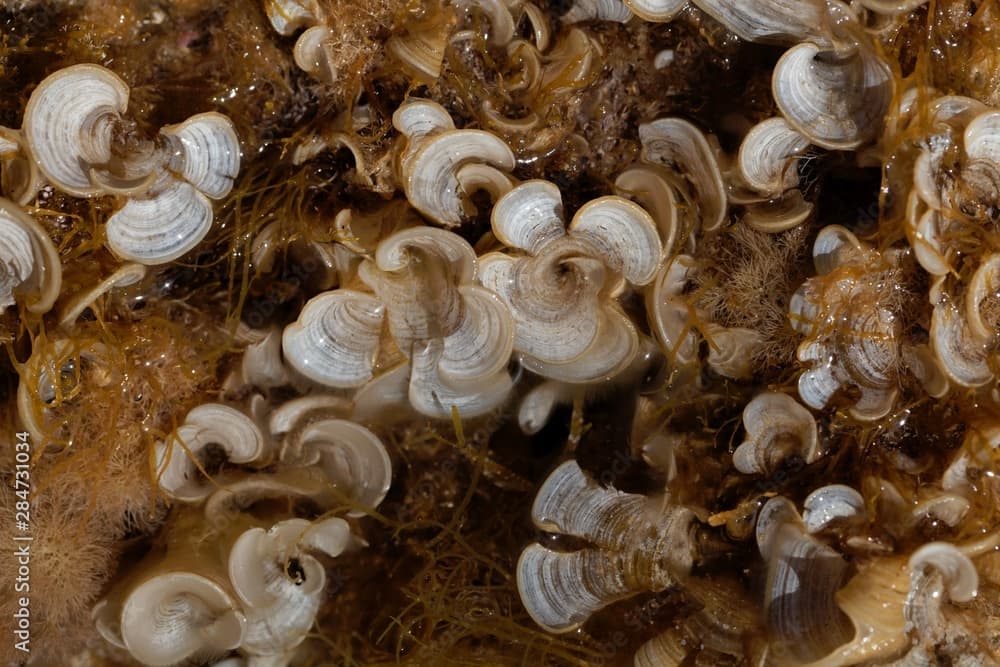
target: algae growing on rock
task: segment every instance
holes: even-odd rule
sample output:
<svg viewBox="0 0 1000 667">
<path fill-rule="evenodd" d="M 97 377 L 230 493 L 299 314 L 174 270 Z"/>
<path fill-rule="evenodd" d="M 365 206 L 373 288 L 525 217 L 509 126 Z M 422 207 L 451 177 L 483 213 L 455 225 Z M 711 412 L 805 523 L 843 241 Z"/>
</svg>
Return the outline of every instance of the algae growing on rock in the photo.
<svg viewBox="0 0 1000 667">
<path fill-rule="evenodd" d="M 242 3 L 14 0 L 0 10 L 0 509 L 3 637 L 1 660 L 10 665 L 639 665 L 789 665 L 1000 664 L 997 450 L 1000 445 L 1000 253 L 1000 111 L 996 91 L 1000 8 L 995 1 L 477 0 L 247 0 Z"/>
</svg>

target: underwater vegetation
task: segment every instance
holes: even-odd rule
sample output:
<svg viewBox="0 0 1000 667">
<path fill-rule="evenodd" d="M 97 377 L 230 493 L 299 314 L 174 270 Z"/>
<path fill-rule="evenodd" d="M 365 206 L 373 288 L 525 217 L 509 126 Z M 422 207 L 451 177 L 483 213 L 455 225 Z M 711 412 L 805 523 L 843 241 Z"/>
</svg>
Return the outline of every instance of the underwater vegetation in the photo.
<svg viewBox="0 0 1000 667">
<path fill-rule="evenodd" d="M 1000 664 L 1000 7 L 998 0 L 240 0 L 8 0 L 0 10 L 0 663 L 22 667 L 317 667 L 337 665 L 980 666 Z"/>
</svg>

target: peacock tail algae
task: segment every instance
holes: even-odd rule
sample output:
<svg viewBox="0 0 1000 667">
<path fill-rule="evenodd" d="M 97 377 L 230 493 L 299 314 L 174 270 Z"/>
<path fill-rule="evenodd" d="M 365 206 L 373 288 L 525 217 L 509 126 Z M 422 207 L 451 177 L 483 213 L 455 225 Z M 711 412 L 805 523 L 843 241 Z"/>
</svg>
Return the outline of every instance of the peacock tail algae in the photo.
<svg viewBox="0 0 1000 667">
<path fill-rule="evenodd" d="M 891 309 L 900 341 L 929 346 L 934 281 L 911 251 L 908 199 L 923 137 L 937 129 L 931 106 L 940 96 L 961 95 L 1000 108 L 1000 3 L 934 0 L 896 15 L 865 12 L 863 28 L 891 74 L 892 99 L 876 138 L 855 150 L 814 150 L 794 163 L 802 198 L 814 208 L 806 221 L 778 233 L 763 232 L 729 215 L 721 229 L 664 249 L 663 265 L 689 254 L 692 268 L 680 295 L 690 312 L 686 330 L 701 332 L 688 367 L 657 342 L 648 299 L 635 285 L 603 289 L 647 346 L 615 379 L 567 389 L 537 430 L 518 424 L 519 402 L 549 380 L 512 360 L 512 398 L 474 418 L 452 409 L 441 419 L 413 410 L 366 423 L 392 457 L 392 484 L 381 503 L 349 521 L 363 547 L 322 560 L 327 583 L 314 624 L 287 662 L 296 665 L 626 665 L 647 642 L 714 613 L 725 598 L 745 610 L 747 627 L 764 628 L 769 620 L 760 602 L 768 572 L 753 536 L 756 516 L 777 495 L 801 507 L 816 488 L 838 483 L 861 490 L 872 517 L 864 547 L 842 542 L 849 577 L 934 540 L 966 545 L 997 531 L 996 448 L 988 440 L 1000 413 L 994 381 L 933 396 L 915 375 L 893 367 L 893 407 L 875 420 L 855 418 L 862 387 L 844 386 L 814 415 L 825 456 L 788 455 L 766 474 L 743 475 L 733 467 L 733 453 L 747 437 L 744 408 L 763 391 L 794 395 L 805 365 L 796 354 L 805 337 L 824 341 L 857 333 L 840 324 L 856 309 Z M 309 301 L 333 288 L 364 291 L 362 259 L 399 230 L 431 225 L 404 193 L 405 141 L 393 116 L 406 100 L 421 98 L 440 104 L 458 130 L 486 130 L 509 146 L 516 160 L 506 185 L 544 179 L 558 189 L 565 224 L 596 198 L 624 194 L 615 177 L 646 158 L 639 126 L 665 116 L 684 118 L 713 137 L 715 155 L 735 155 L 750 127 L 779 114 L 770 79 L 786 46 L 744 40 L 692 4 L 668 22 L 560 19 L 577 5 L 561 1 L 534 3 L 553 35 L 535 86 L 520 87 L 531 56 L 493 42 L 492 3 L 520 12 L 527 3 L 316 0 L 312 5 L 326 27 L 324 75 L 305 71 L 292 59 L 298 35 L 280 35 L 260 2 L 15 1 L 0 8 L 0 126 L 18 128 L 32 91 L 47 76 L 69 65 L 97 62 L 128 84 L 130 131 L 148 137 L 199 112 L 227 115 L 239 138 L 243 163 L 229 193 L 214 203 L 214 225 L 194 250 L 94 299 L 74 322 L 59 321 L 73 301 L 122 265 L 107 245 L 107 221 L 122 203 L 115 195 L 78 198 L 46 185 L 25 208 L 52 240 L 62 264 L 62 292 L 52 313 L 33 313 L 22 304 L 0 312 L 0 515 L 5 536 L 14 534 L 15 446 L 27 410 L 45 438 L 32 446 L 31 654 L 24 655 L 5 637 L 1 654 L 7 664 L 122 666 L 142 664 L 95 631 L 92 608 L 112 591 L 128 586 L 134 568 L 171 549 L 177 532 L 217 539 L 161 487 L 157 446 L 183 426 L 186 414 L 206 403 L 250 404 L 253 384 L 238 380 L 253 332 L 281 331 L 295 323 Z M 592 548 L 586 538 L 539 528 L 531 508 L 550 471 L 569 458 L 601 487 L 698 509 L 692 581 L 613 599 L 569 633 L 549 633 L 527 610 L 516 580 L 519 557 L 532 541 L 563 553 Z M 808 336 L 787 315 L 804 283 L 819 291 L 870 280 L 876 260 L 819 275 L 812 251 L 821 229 L 843 224 L 879 261 L 878 286 L 856 292 Z M 935 664 L 975 651 L 998 661 L 1000 582 L 995 553 L 981 556 L 978 595 L 960 607 L 961 622 L 979 634 L 941 642 Z M 909 507 L 927 501 L 959 454 L 976 462 L 968 511 L 952 525 L 930 513 L 899 528 L 880 503 L 890 484 Z M 986 223 L 948 228 L 947 242 L 960 250 L 949 279 L 964 286 L 999 241 L 996 197 L 976 214 Z M 481 256 L 503 248 L 491 210 L 497 199 L 485 188 L 469 195 L 456 234 Z M 756 331 L 750 374 L 733 378 L 711 366 L 713 326 Z M 267 498 L 252 507 L 258 516 L 320 520 L 358 508 L 337 493 L 330 507 L 308 498 Z M 747 633 L 736 656 L 710 642 L 690 644 L 683 665 L 744 665 L 767 652 Z M 278 474 L 278 459 L 244 467 L 211 449 L 196 465 L 213 492 L 248 471 Z M 403 58 L 392 43 L 443 49 L 436 75 Z M 430 303 L 452 286 L 426 262 L 411 270 L 436 292 L 416 295 Z M 416 354 L 387 343 L 372 362 L 376 376 Z M 671 440 L 671 467 L 657 465 L 643 445 L 656 434 Z M 300 398 L 301 385 L 289 381 L 266 389 L 271 407 Z M 20 604 L 5 576 L 0 613 L 7 624 Z M 522 14 L 511 40 L 536 40 L 535 25 Z M 16 554 L 3 549 L 0 572 L 17 572 Z M 677 203 L 682 220 L 698 208 L 693 194 Z M 1000 300 L 994 292 L 982 310 L 995 324 Z M 898 109 L 903 92 L 920 88 L 910 111 Z M 962 156 L 943 157 L 945 172 L 958 174 Z M 184 662 L 210 665 L 226 651 Z M 365 249 L 334 258 L 333 246 Z M 313 418 L 344 418 L 332 406 Z M 348 404 L 354 394 L 328 391 Z"/>
</svg>

